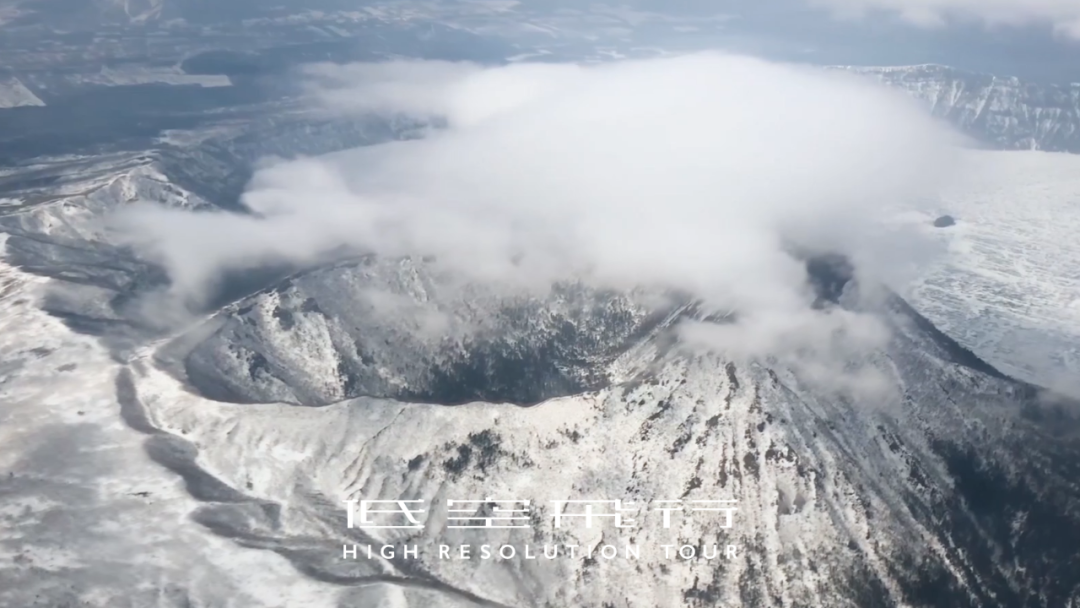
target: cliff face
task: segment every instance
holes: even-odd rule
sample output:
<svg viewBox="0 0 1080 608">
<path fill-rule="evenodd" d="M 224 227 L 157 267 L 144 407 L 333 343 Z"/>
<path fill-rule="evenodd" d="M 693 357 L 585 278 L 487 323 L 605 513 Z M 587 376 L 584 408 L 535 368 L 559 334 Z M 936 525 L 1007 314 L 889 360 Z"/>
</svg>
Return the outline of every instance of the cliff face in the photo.
<svg viewBox="0 0 1080 608">
<path fill-rule="evenodd" d="M 973 73 L 940 65 L 922 65 L 902 67 L 851 67 L 846 69 L 875 78 L 888 85 L 902 89 L 927 104 L 934 115 L 949 121 L 988 146 L 997 149 L 1029 149 L 1080 153 L 1080 84 L 1042 85 L 1025 82 L 1015 78 Z"/>
</svg>

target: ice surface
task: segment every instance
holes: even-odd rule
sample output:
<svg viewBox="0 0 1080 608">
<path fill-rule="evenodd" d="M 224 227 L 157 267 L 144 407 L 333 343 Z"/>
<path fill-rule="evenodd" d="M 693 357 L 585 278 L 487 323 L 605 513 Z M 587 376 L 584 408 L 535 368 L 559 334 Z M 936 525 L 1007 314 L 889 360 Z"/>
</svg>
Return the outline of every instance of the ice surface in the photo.
<svg viewBox="0 0 1080 608">
<path fill-rule="evenodd" d="M 919 224 L 928 236 L 942 244 L 945 252 L 906 290 L 913 304 L 943 330 L 1007 373 L 1046 386 L 1080 392 L 1080 237 L 1080 156 L 1050 153 L 973 151 L 964 156 L 963 179 L 942 195 L 936 209 L 928 208 L 908 220 Z M 932 227 L 933 219 L 944 213 L 954 216 L 957 225 L 945 228 Z"/>
</svg>

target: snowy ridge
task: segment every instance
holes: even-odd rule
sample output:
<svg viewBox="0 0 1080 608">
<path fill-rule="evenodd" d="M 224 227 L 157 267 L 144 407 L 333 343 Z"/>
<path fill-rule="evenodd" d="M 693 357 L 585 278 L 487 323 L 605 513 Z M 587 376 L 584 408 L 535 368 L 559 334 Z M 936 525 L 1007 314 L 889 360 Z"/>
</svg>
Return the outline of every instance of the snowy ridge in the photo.
<svg viewBox="0 0 1080 608">
<path fill-rule="evenodd" d="M 283 606 L 334 606 L 336 594 L 301 575 L 284 560 L 269 552 L 246 549 L 214 534 L 186 517 L 198 504 L 176 476 L 148 458 L 144 436 L 117 418 L 116 376 L 123 368 L 94 337 L 73 332 L 62 320 L 42 311 L 40 297 L 49 280 L 0 263 L 0 485 L 0 606 L 152 606 L 213 605 L 246 608 Z"/>
</svg>

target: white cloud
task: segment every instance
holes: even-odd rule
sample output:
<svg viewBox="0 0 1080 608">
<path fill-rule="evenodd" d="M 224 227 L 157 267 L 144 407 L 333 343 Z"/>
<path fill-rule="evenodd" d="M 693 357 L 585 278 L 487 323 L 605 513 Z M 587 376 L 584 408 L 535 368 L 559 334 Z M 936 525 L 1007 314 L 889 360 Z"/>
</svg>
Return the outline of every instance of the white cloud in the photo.
<svg viewBox="0 0 1080 608">
<path fill-rule="evenodd" d="M 950 162 L 949 135 L 906 98 L 848 75 L 716 54 L 699 55 L 598 65 L 516 65 L 494 68 L 434 62 L 409 62 L 318 68 L 312 76 L 325 103 L 341 112 L 399 112 L 446 117 L 447 126 L 422 138 L 274 165 L 259 171 L 242 200 L 257 215 L 193 214 L 146 205 L 130 208 L 120 218 L 130 242 L 168 268 L 178 294 L 201 294 L 223 271 L 272 262 L 312 262 L 345 248 L 387 255 L 427 254 L 471 277 L 543 285 L 560 278 L 581 277 L 610 286 L 659 285 L 695 292 L 719 309 L 738 309 L 749 319 L 775 319 L 809 311 L 804 269 L 785 252 L 789 243 L 820 249 L 840 249 L 879 261 L 889 256 L 870 230 L 885 205 L 930 193 Z M 767 343 L 777 343 L 775 328 L 761 333 Z"/>
<path fill-rule="evenodd" d="M 884 11 L 896 14 L 907 21 L 924 26 L 940 26 L 952 21 L 982 21 L 989 25 L 1050 25 L 1059 33 L 1080 39 L 1080 3 L 1076 0 L 807 0 L 813 4 L 829 8 L 844 16 L 857 16 L 868 11 Z"/>
</svg>

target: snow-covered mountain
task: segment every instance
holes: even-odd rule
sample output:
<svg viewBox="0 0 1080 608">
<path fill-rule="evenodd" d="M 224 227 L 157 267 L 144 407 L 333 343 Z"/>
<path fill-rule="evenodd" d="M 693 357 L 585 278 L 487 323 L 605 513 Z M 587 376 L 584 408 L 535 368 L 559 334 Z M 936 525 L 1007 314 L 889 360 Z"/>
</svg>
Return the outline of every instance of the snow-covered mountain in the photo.
<svg viewBox="0 0 1080 608">
<path fill-rule="evenodd" d="M 226 288 L 179 336 L 152 295 L 168 282 L 161 269 L 116 243 L 99 219 L 133 200 L 149 200 L 180 209 L 233 208 L 254 162 L 264 155 L 317 154 L 404 136 L 409 125 L 332 121 L 272 108 L 248 109 L 205 127 L 169 131 L 144 149 L 20 161 L 1 174 L 0 355 L 0 459 L 0 549 L 12 557 L 1 565 L 0 605 L 275 606 L 491 607 L 822 606 L 1058 607 L 1080 605 L 1080 406 L 1009 377 L 945 335 L 903 300 L 880 286 L 855 284 L 841 259 L 811 265 L 822 303 L 821 321 L 856 311 L 884 322 L 891 337 L 885 345 L 857 345 L 828 373 L 777 357 L 736 358 L 679 344 L 679 327 L 731 323 L 732 317 L 707 315 L 688 294 L 621 293 L 573 283 L 536 293 L 464 281 L 428 260 L 351 258 L 309 269 L 271 269 Z M 933 110 L 996 147 L 1074 150 L 1077 102 L 1073 87 L 1044 88 L 924 65 L 900 69 L 860 70 L 930 101 Z M 997 290 L 984 258 L 968 258 L 976 268 L 935 274 L 913 295 L 920 308 L 969 346 L 986 346 L 1001 324 L 972 324 L 956 293 L 983 293 L 979 304 L 1006 312 L 1037 291 L 1020 280 L 1034 276 L 1046 284 L 1066 272 L 1072 249 L 1063 247 L 1059 266 L 1033 255 L 1024 262 L 1038 267 Z M 436 512 L 420 530 L 371 532 L 345 528 L 345 499 L 485 500 L 490 498 L 530 500 L 537 509 L 527 531 L 458 530 Z M 580 548 L 639 545 L 641 558 L 440 559 L 437 544 L 575 546 Z M 635 529 L 554 527 L 551 500 L 627 500 Z M 726 500 L 739 506 L 730 529 L 714 514 L 666 529 L 656 523 L 655 500 Z M 419 557 L 342 558 L 342 546 L 417 544 Z M 997 228 L 985 249 L 1025 251 L 1045 233 Z M 957 234 L 978 219 L 980 201 L 955 209 Z M 665 555 L 664 545 L 693 546 L 702 556 L 690 559 Z"/>
<path fill-rule="evenodd" d="M 107 349 L 131 317 L 124 304 L 153 285 L 151 269 L 110 249 L 93 218 L 136 197 L 164 197 L 173 206 L 199 208 L 207 201 L 168 180 L 158 159 L 136 157 L 118 179 L 84 164 L 83 179 L 99 185 L 22 207 L 6 216 L 9 256 L 24 260 L 25 268 L 62 279 L 46 283 L 41 303 L 16 279 L 3 303 L 24 345 L 7 356 L 18 367 L 5 393 L 19 403 L 31 403 L 50 369 L 62 369 L 64 381 L 98 388 L 86 398 L 119 406 L 135 439 L 107 426 L 111 444 L 138 446 L 144 432 L 146 457 L 179 475 L 194 503 L 145 471 L 111 501 L 144 531 L 165 525 L 131 500 L 161 501 L 194 518 L 176 528 L 184 544 L 144 572 L 170 584 L 176 598 L 222 601 L 215 588 L 253 605 L 277 606 L 266 591 L 281 583 L 313 605 L 478 606 L 683 606 L 729 604 L 791 606 L 1059 606 L 1078 600 L 1072 547 L 1080 536 L 1076 405 L 1044 399 L 1031 386 L 1010 380 L 946 337 L 899 299 L 860 298 L 852 285 L 835 305 L 879 315 L 893 331 L 887 346 L 853 354 L 848 372 L 885 379 L 868 395 L 776 359 L 739 360 L 677 347 L 673 327 L 685 320 L 721 324 L 684 300 L 568 287 L 545 294 L 515 294 L 456 281 L 422 260 L 356 259 L 305 271 L 230 304 L 184 335 L 161 344 L 136 328 L 122 348 Z M 420 499 L 432 504 L 490 496 L 532 500 L 538 509 L 533 529 L 496 532 L 450 529 L 440 518 L 416 533 L 346 530 L 344 498 Z M 58 597 L 37 565 L 68 568 L 72 597 L 119 597 L 126 584 L 99 565 L 61 554 L 48 535 L 15 541 L 19 556 L 5 600 L 23 606 L 33 592 Z M 639 559 L 442 560 L 436 546 L 470 544 L 592 547 L 631 542 L 641 548 Z M 289 560 L 306 580 L 258 578 L 261 592 L 240 584 L 258 570 L 282 568 L 251 555 L 217 583 L 190 578 L 186 565 L 221 549 L 213 537 Z M 582 498 L 628 500 L 638 529 L 553 528 L 550 501 Z M 709 517 L 670 531 L 657 525 L 654 500 L 738 500 L 732 529 Z M 46 506 L 11 519 L 13 530 L 38 530 L 64 512 L 63 495 L 19 481 L 10 491 Z M 342 559 L 342 545 L 417 544 L 419 558 Z M 668 545 L 737 546 L 737 558 L 689 559 L 664 555 Z M 78 274 L 61 252 L 95 243 L 110 256 L 96 262 L 79 252 L 85 271 Z M 62 472 L 12 464 L 21 477 L 37 475 L 63 489 Z M 845 283 L 843 266 L 818 266 L 821 284 Z M 53 319 L 18 322 L 40 307 L 53 311 Z"/>
<path fill-rule="evenodd" d="M 312 271 L 242 299 L 179 338 L 119 353 L 41 313 L 28 286 L 41 279 L 6 267 L 3 305 L 10 375 L 1 386 L 12 409 L 3 431 L 54 456 L 4 462 L 13 475 L 0 480 L 2 491 L 29 507 L 5 515 L 11 535 L 1 541 L 17 558 L 4 569 L 0 599 L 12 605 L 33 605 L 35 596 L 107 605 L 124 600 L 150 605 L 466 606 L 1058 606 L 1077 601 L 1075 543 L 1080 536 L 1076 404 L 1044 399 L 1035 388 L 1008 379 L 945 336 L 895 296 L 863 298 L 839 259 L 813 266 L 824 307 L 879 315 L 893 331 L 889 344 L 853 354 L 845 373 L 886 379 L 867 394 L 780 360 L 731 358 L 676 346 L 672 329 L 679 321 L 726 323 L 674 298 L 555 291 L 535 301 L 471 291 L 468 298 L 423 261 L 362 259 Z M 422 530 L 348 530 L 343 499 L 481 500 L 491 498 L 531 500 L 537 508 L 528 530 L 460 530 L 433 512 Z M 554 527 L 552 500 L 625 500 L 634 529 Z M 441 543 L 502 546 L 563 547 L 558 559 L 440 559 Z M 737 500 L 732 528 L 715 513 L 699 513 L 669 530 L 657 524 L 656 500 Z M 540 345 L 560 380 L 592 376 L 589 386 L 522 375 L 520 354 Z M 339 366 L 350 353 L 342 341 L 359 337 L 367 342 L 346 365 L 367 364 L 372 374 L 349 385 Z M 84 479 L 122 469 L 131 477 L 89 493 L 72 483 L 71 469 Z M 437 341 L 423 321 L 459 328 L 462 336 L 492 336 L 483 329 L 504 329 L 492 339 Z M 83 426 L 76 445 L 53 433 L 53 409 Z M 211 374 L 253 404 L 206 399 Z M 417 557 L 365 557 L 366 545 L 417 546 Z M 637 558 L 582 556 L 590 548 L 639 546 Z M 152 549 L 161 554 L 133 570 L 109 564 Z M 250 354 L 213 370 L 199 358 L 245 351 Z M 489 390 L 488 400 L 460 405 L 460 386 Z M 75 401 L 48 397 L 54 384 L 84 387 Z M 667 556 L 663 545 L 694 546 L 701 558 Z M 522 386 L 545 400 L 531 408 L 514 405 Z M 123 518 L 92 535 L 76 534 L 78 526 L 104 525 L 107 512 Z M 139 576 L 156 580 L 154 594 L 129 591 Z M 389 311 L 373 305 L 373 294 L 400 298 Z M 43 532 L 65 520 L 71 537 Z M 184 481 L 181 492 L 153 462 Z M 297 405 L 327 403 L 340 394 L 356 397 L 315 408 Z M 343 558 L 342 548 L 356 545 L 360 557 Z M 277 555 L 293 564 L 300 575 L 283 569 Z M 116 406 L 127 425 L 111 421 Z"/>
<path fill-rule="evenodd" d="M 1057 606 L 1080 600 L 1073 546 L 1079 536 L 1078 404 L 1045 400 L 1034 387 L 1010 380 L 942 334 L 897 297 L 865 298 L 850 280 L 833 306 L 872 311 L 887 322 L 894 336 L 886 347 L 855 354 L 845 372 L 886 379 L 872 394 L 852 395 L 839 383 L 775 359 L 739 360 L 673 346 L 671 328 L 683 318 L 702 319 L 691 306 L 637 330 L 620 307 L 602 306 L 598 315 L 558 323 L 572 349 L 549 348 L 545 361 L 570 370 L 588 359 L 604 381 L 585 391 L 548 383 L 545 402 L 525 409 L 499 399 L 454 407 L 460 386 L 534 380 L 519 364 L 520 346 L 548 343 L 553 318 L 566 308 L 561 294 L 551 294 L 549 313 L 508 320 L 497 299 L 471 300 L 472 314 L 507 327 L 507 341 L 477 345 L 473 365 L 439 387 L 421 379 L 446 374 L 441 358 L 460 346 L 414 342 L 424 329 L 407 325 L 414 313 L 406 308 L 397 322 L 378 324 L 392 334 L 367 334 L 371 364 L 398 383 L 397 395 L 419 386 L 426 398 L 415 403 L 362 397 L 315 409 L 286 404 L 233 406 L 186 393 L 167 370 L 176 345 L 137 358 L 120 377 L 122 407 L 188 446 L 162 461 L 190 478 L 234 488 L 227 502 L 210 496 L 194 518 L 242 544 L 278 551 L 316 579 L 362 588 L 360 605 L 451 606 Z M 359 313 L 333 307 L 349 298 L 355 284 L 392 293 L 416 286 L 410 300 L 426 308 L 459 311 L 463 304 L 430 287 L 430 271 L 413 263 L 368 261 L 335 269 L 249 298 L 188 338 L 199 344 L 186 363 L 203 377 L 209 372 L 201 350 L 234 357 L 213 371 L 238 386 L 293 396 L 299 388 L 343 391 L 341 339 L 361 334 L 347 331 Z M 530 530 L 457 530 L 435 513 L 421 530 L 346 530 L 342 499 L 406 500 L 482 499 L 491 496 L 532 501 L 538 508 Z M 641 546 L 641 559 L 440 560 L 437 545 L 524 545 Z M 550 501 L 582 499 L 632 501 L 628 515 L 641 523 L 633 529 L 553 527 Z M 730 530 L 715 516 L 666 530 L 655 522 L 654 500 L 736 500 L 739 511 Z M 417 545 L 419 558 L 342 559 L 343 546 Z M 665 557 L 664 545 L 739 547 L 734 559 Z M 849 269 L 837 259 L 814 270 L 821 285 L 844 285 Z M 206 380 L 172 369 L 183 381 L 206 388 Z M 606 339 L 602 332 L 611 326 L 628 328 Z"/>
<path fill-rule="evenodd" d="M 988 146 L 997 149 L 1029 149 L 1080 153 L 1080 84 L 1049 85 L 1026 82 L 1014 77 L 1005 77 L 969 72 L 941 65 L 920 65 L 901 67 L 849 67 L 844 69 L 876 78 L 890 86 L 900 88 L 927 104 L 934 115 L 949 121 Z"/>
</svg>

